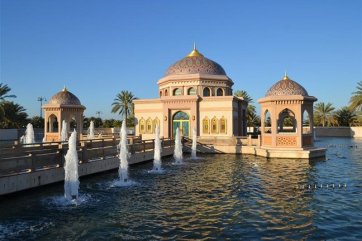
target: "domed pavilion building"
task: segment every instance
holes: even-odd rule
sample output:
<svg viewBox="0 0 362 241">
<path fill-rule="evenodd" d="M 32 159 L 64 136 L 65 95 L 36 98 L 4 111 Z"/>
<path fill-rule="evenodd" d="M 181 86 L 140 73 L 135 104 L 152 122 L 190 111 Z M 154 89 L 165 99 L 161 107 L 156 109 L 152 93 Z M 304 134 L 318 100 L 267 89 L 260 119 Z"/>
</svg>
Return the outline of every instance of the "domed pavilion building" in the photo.
<svg viewBox="0 0 362 241">
<path fill-rule="evenodd" d="M 194 45 L 194 49 L 188 55 L 169 67 L 166 72 L 164 77 L 157 82 L 159 89 L 159 98 L 155 99 L 139 99 L 134 101 L 134 109 L 136 121 L 136 135 L 141 135 L 143 139 L 153 139 L 156 125 L 160 125 L 160 135 L 166 138 L 175 136 L 176 127 L 180 129 L 183 136 L 187 137 L 192 135 L 192 129 L 196 126 L 197 135 L 205 137 L 240 136 L 246 135 L 246 114 L 247 102 L 243 98 L 232 96 L 232 90 L 233 82 L 227 75 L 221 65 L 207 58 L 197 50 Z"/>
<path fill-rule="evenodd" d="M 325 149 L 319 148 L 314 148 L 313 121 L 313 103 L 318 100 L 314 96 L 310 96 L 304 87 L 292 80 L 285 74 L 284 78 L 273 85 L 267 92 L 265 97 L 258 100 L 261 106 L 261 148 L 267 151 L 263 155 L 268 157 L 303 158 L 311 158 L 325 155 Z"/>
<path fill-rule="evenodd" d="M 46 142 L 56 141 L 60 141 L 61 133 L 61 125 L 63 120 L 65 120 L 67 124 L 67 130 L 72 131 L 71 126 L 76 129 L 77 133 L 77 138 L 80 139 L 80 136 L 83 130 L 83 113 L 86 108 L 82 105 L 79 99 L 72 93 L 65 88 L 64 87 L 61 91 L 52 96 L 48 103 L 43 106 L 45 118 L 44 133 L 44 137 Z"/>
</svg>

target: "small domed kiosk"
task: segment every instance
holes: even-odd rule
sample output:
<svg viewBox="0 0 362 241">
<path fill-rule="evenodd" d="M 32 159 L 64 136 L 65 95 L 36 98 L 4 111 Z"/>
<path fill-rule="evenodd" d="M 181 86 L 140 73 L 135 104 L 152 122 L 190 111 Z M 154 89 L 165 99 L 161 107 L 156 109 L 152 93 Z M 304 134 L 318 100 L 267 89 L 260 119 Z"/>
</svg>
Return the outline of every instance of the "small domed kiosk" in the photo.
<svg viewBox="0 0 362 241">
<path fill-rule="evenodd" d="M 325 156 L 325 149 L 318 148 L 314 148 L 313 131 L 313 103 L 318 100 L 314 96 L 310 96 L 304 87 L 291 79 L 285 74 L 283 79 L 274 84 L 267 92 L 265 97 L 258 100 L 261 106 L 261 148 L 266 150 L 266 157 L 303 158 L 309 158 Z"/>
<path fill-rule="evenodd" d="M 64 119 L 67 123 L 67 130 L 71 131 L 76 128 L 78 140 L 83 130 L 83 113 L 86 108 L 82 105 L 80 101 L 74 94 L 67 90 L 67 88 L 63 88 L 61 91 L 52 96 L 48 103 L 43 106 L 45 114 L 44 136 L 46 142 L 55 141 L 59 141 L 61 134 L 61 124 Z"/>
</svg>

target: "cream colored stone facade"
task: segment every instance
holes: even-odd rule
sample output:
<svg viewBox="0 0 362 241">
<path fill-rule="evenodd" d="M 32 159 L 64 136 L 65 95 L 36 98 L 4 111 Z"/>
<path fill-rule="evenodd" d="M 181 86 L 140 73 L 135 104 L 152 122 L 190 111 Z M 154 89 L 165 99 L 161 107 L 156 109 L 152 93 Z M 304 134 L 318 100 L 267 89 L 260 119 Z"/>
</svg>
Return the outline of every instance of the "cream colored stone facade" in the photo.
<svg viewBox="0 0 362 241">
<path fill-rule="evenodd" d="M 75 95 L 65 88 L 56 94 L 51 98 L 47 104 L 43 105 L 45 115 L 44 119 L 45 123 L 44 128 L 44 138 L 46 142 L 60 141 L 61 131 L 62 126 L 62 121 L 65 120 L 67 124 L 67 130 L 71 131 L 70 125 L 74 123 L 77 134 L 77 138 L 80 139 L 81 134 L 83 130 L 83 113 L 86 108 L 82 105 L 79 100 Z"/>
<path fill-rule="evenodd" d="M 225 73 L 221 66 L 213 61 L 206 58 L 195 49 L 190 54 L 173 65 L 166 71 L 166 75 L 157 82 L 159 87 L 159 98 L 155 99 L 142 99 L 134 101 L 134 109 L 136 121 L 136 135 L 141 135 L 143 139 L 153 139 L 155 126 L 159 123 L 161 136 L 166 137 L 173 137 L 176 127 L 181 128 L 183 136 L 191 136 L 193 128 L 196 127 L 198 136 L 241 136 L 246 135 L 246 113 L 247 103 L 241 98 L 232 96 L 232 88 L 233 82 Z"/>
</svg>

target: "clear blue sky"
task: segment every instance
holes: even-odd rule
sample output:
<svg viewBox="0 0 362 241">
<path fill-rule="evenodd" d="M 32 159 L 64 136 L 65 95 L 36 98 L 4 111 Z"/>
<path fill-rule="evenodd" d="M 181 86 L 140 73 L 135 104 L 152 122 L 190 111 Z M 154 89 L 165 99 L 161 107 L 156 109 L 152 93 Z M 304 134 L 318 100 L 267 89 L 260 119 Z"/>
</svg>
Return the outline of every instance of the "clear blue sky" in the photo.
<svg viewBox="0 0 362 241">
<path fill-rule="evenodd" d="M 222 0 L 145 1 L 131 0 L 71 0 L 1 0 L 1 45 L 0 82 L 8 84 L 12 89 L 11 93 L 19 96 L 14 100 L 26 108 L 30 116 L 39 115 L 39 103 L 36 97 L 43 96 L 48 99 L 65 86 L 78 97 L 87 108 L 85 116 L 95 116 L 97 111 L 102 111 L 102 118 L 120 118 L 110 113 L 113 100 L 116 94 L 122 90 L 130 90 L 139 98 L 158 98 L 157 83 L 169 66 L 190 52 L 195 41 L 200 52 L 223 66 L 228 75 L 235 82 L 233 90 L 244 89 L 256 100 L 264 95 L 270 86 L 281 79 L 286 69 L 290 77 L 305 87 L 309 93 L 324 102 L 331 102 L 337 107 L 347 105 L 351 94 L 356 88 L 358 81 L 362 80 L 362 0 L 273 0 L 226 1 Z"/>
</svg>

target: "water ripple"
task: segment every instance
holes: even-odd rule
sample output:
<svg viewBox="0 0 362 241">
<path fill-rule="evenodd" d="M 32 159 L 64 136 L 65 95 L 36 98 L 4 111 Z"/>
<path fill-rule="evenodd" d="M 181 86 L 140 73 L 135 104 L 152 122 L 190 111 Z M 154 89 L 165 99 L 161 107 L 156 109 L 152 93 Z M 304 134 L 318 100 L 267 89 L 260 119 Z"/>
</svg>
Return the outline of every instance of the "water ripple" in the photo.
<svg viewBox="0 0 362 241">
<path fill-rule="evenodd" d="M 277 239 L 288 240 L 331 239 L 362 240 L 362 234 L 362 203 L 361 199 L 362 189 L 362 140 L 326 138 L 316 143 L 321 146 L 329 146 L 327 161 L 310 162 L 303 160 L 268 159 L 251 156 L 225 155 L 202 155 L 202 160 L 187 160 L 181 165 L 172 165 L 172 159 L 162 161 L 164 171 L 161 175 L 149 174 L 148 170 L 152 170 L 152 163 L 129 167 L 130 179 L 137 183 L 129 187 L 111 187 L 112 183 L 117 177 L 117 172 L 110 172 L 81 179 L 81 192 L 85 201 L 77 206 L 61 205 L 56 197 L 62 197 L 62 185 L 55 185 L 0 201 L 1 207 L 9 207 L 0 209 L 0 239 L 61 240 L 197 240 L 273 240 Z M 338 184 L 347 184 L 340 188 Z"/>
</svg>

